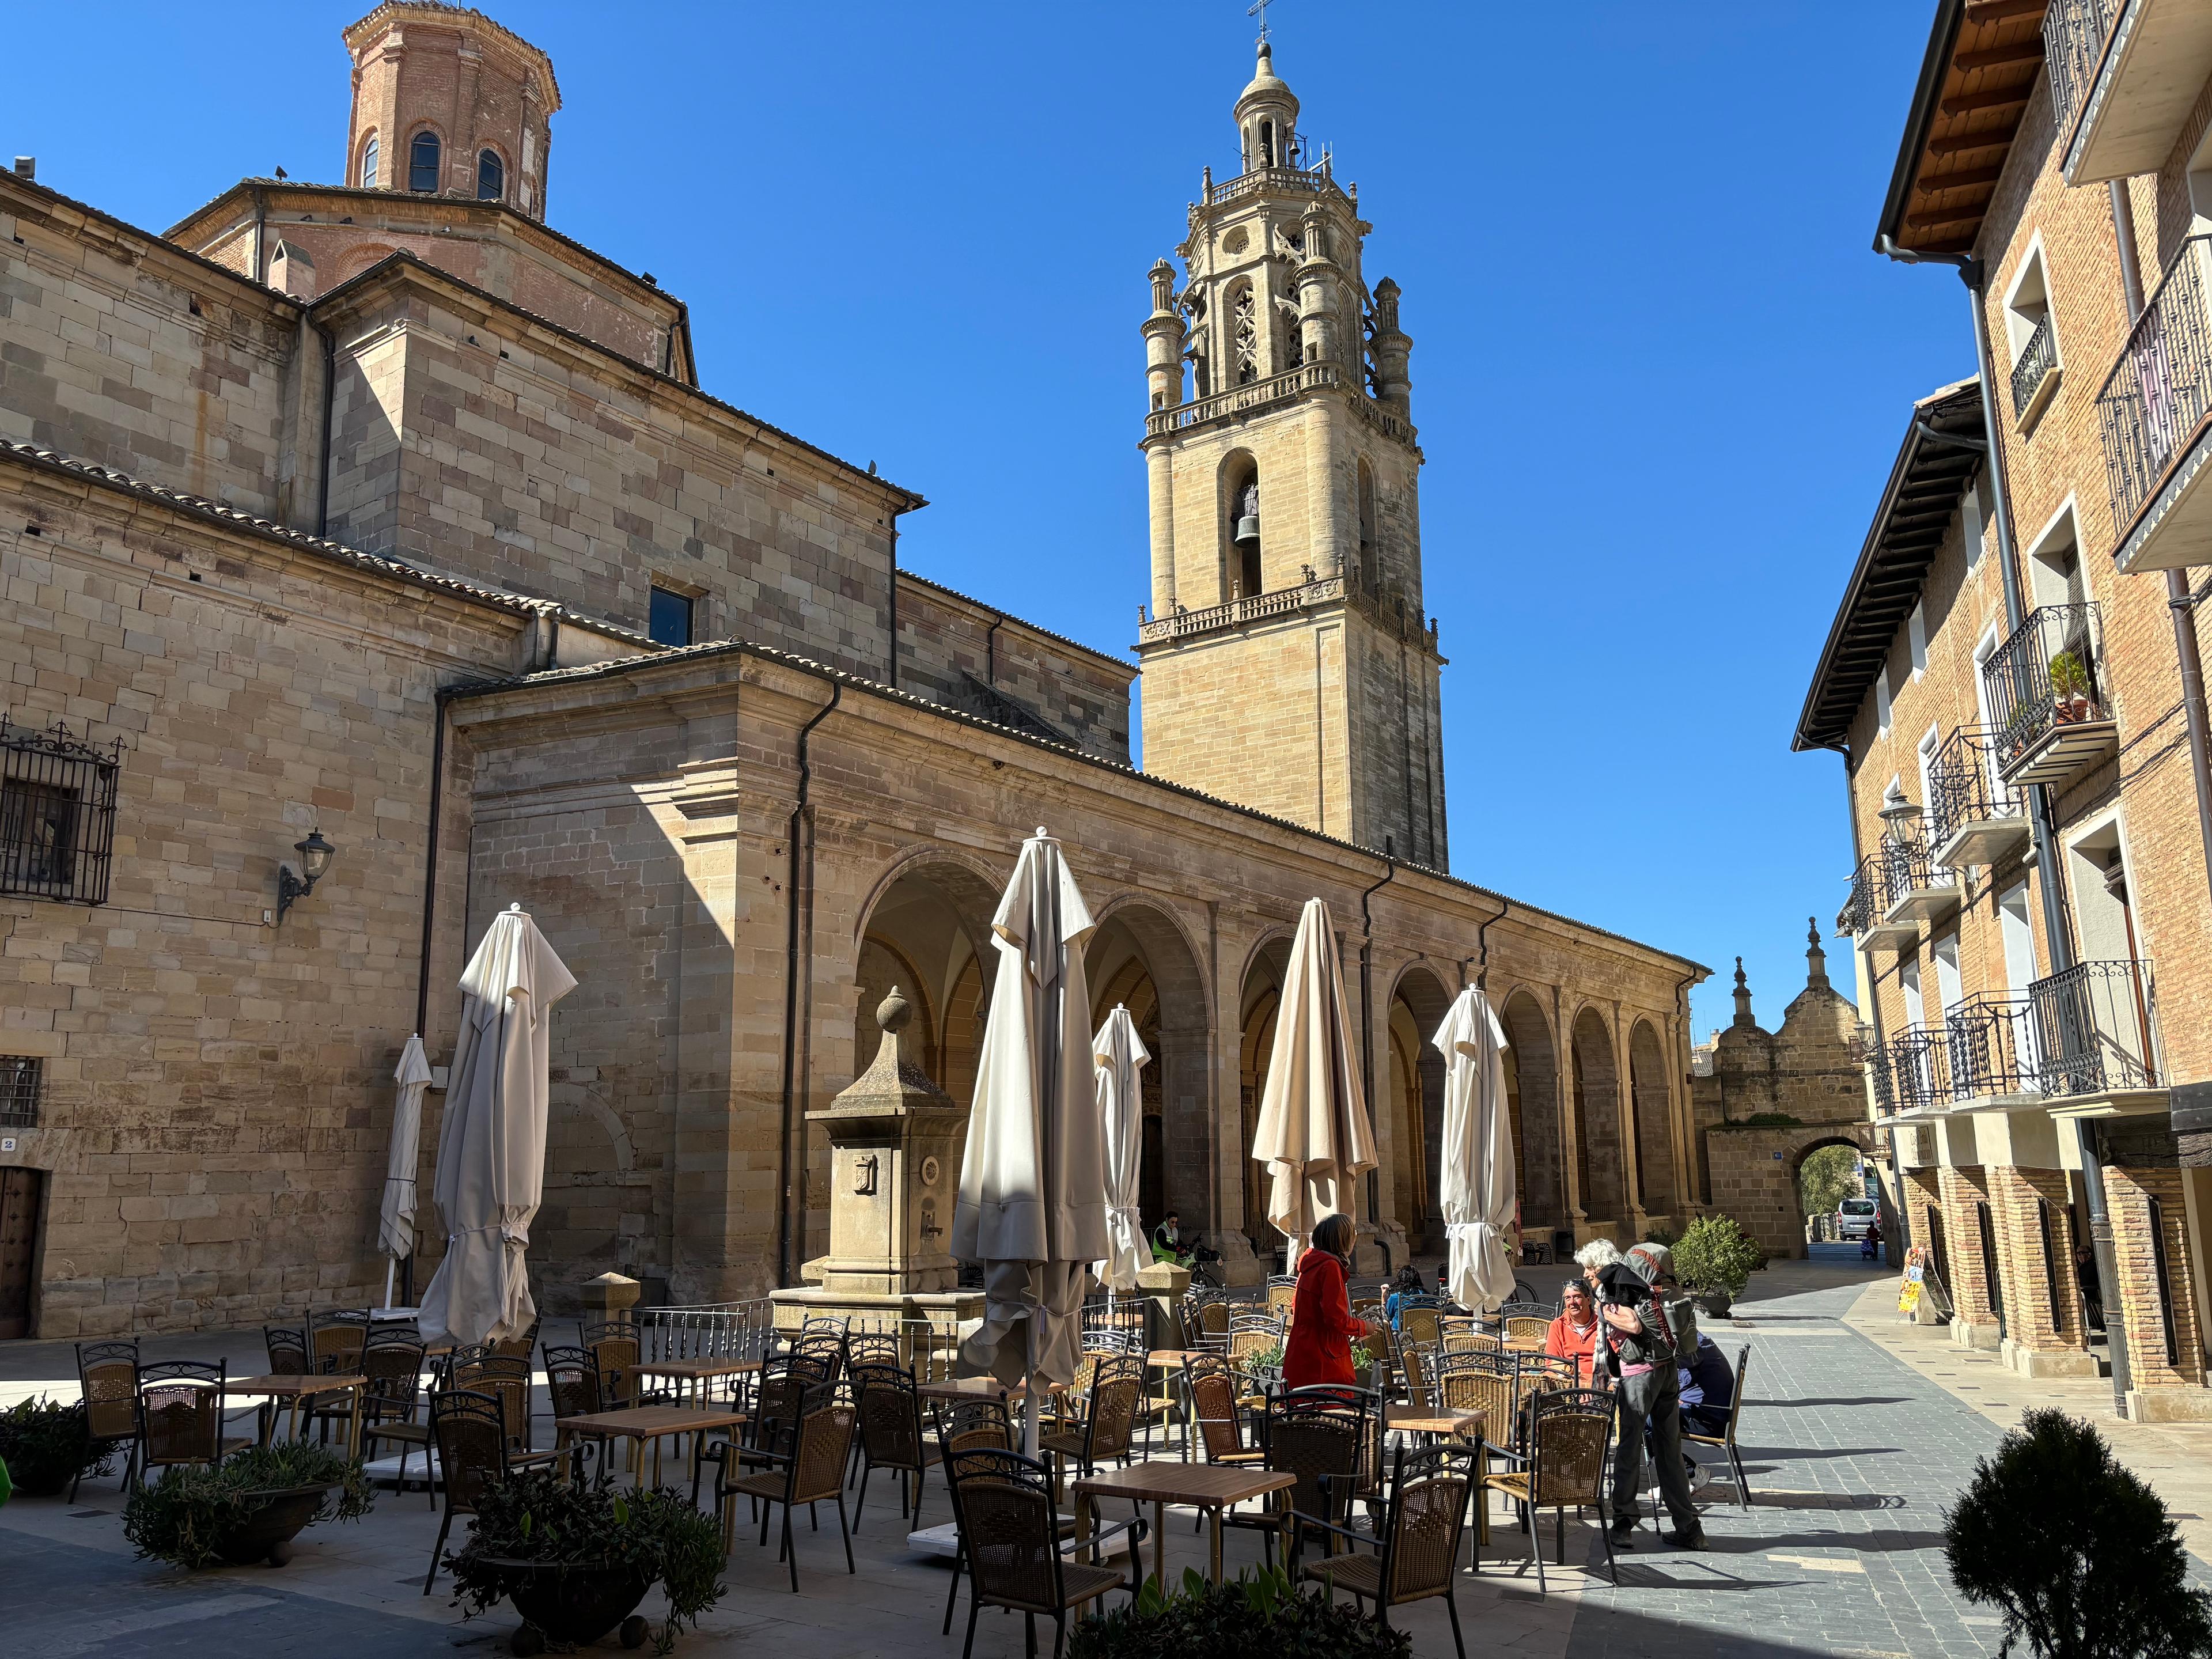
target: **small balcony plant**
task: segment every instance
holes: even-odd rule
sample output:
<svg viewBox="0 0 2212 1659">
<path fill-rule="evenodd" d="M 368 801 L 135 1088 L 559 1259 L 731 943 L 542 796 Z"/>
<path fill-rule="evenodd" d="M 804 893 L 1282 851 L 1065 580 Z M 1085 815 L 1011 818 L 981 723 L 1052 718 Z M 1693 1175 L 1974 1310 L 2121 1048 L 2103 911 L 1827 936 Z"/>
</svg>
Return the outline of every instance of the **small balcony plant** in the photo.
<svg viewBox="0 0 2212 1659">
<path fill-rule="evenodd" d="M 2079 723 L 2093 718 L 2094 708 L 2089 696 L 2090 679 L 2081 657 L 2072 650 L 2064 650 L 2055 654 L 2048 664 L 2055 719 L 2059 723 Z"/>
</svg>

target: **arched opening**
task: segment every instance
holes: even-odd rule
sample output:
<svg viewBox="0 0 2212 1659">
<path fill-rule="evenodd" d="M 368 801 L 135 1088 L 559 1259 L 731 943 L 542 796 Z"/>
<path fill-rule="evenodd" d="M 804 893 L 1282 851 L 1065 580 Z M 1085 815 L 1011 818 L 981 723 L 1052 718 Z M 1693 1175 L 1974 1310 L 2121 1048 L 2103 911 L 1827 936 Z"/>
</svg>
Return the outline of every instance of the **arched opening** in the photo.
<svg viewBox="0 0 2212 1659">
<path fill-rule="evenodd" d="M 1263 119 L 1260 124 L 1260 166 L 1273 168 L 1277 165 L 1277 151 L 1274 124 L 1270 120 Z"/>
<path fill-rule="evenodd" d="M 1230 307 L 1234 365 L 1233 384 L 1242 385 L 1262 379 L 1257 304 L 1254 285 L 1248 281 L 1238 283 L 1231 295 Z"/>
<path fill-rule="evenodd" d="M 1801 1151 L 1792 1173 L 1797 1207 L 1809 1242 L 1856 1244 L 1865 1220 L 1877 1214 L 1879 1184 L 1865 1172 L 1863 1150 L 1854 1139 L 1828 1138 Z"/>
<path fill-rule="evenodd" d="M 1679 1205 L 1674 1171 L 1671 1076 L 1664 1047 L 1650 1022 L 1638 1019 L 1632 1033 L 1630 1047 L 1631 1092 L 1637 1192 L 1644 1212 L 1650 1217 L 1673 1216 Z"/>
<path fill-rule="evenodd" d="M 1573 1024 L 1571 1049 L 1577 1174 L 1583 1212 L 1591 1222 L 1607 1223 L 1625 1220 L 1627 1217 L 1617 1067 L 1612 1037 L 1598 1010 L 1585 1006 Z"/>
<path fill-rule="evenodd" d="M 1152 1059 L 1141 1073 L 1140 1091 L 1144 1117 L 1139 1209 L 1148 1231 L 1172 1209 L 1189 1233 L 1212 1232 L 1218 1226 L 1211 1176 L 1216 1162 L 1206 1081 L 1210 1044 L 1206 1011 L 1211 1004 L 1194 956 L 1179 929 L 1164 914 L 1148 905 L 1137 903 L 1110 908 L 1091 939 L 1085 964 L 1092 1002 L 1092 1030 L 1099 1029 L 1117 1004 L 1127 1007 Z"/>
<path fill-rule="evenodd" d="M 477 196 L 479 200 L 495 201 L 502 199 L 504 193 L 504 164 L 498 153 L 489 148 L 479 151 L 477 171 Z"/>
<path fill-rule="evenodd" d="M 439 189 L 441 158 L 441 142 L 434 132 L 426 130 L 415 134 L 410 147 L 409 167 L 409 188 L 411 192 L 434 192 Z"/>
<path fill-rule="evenodd" d="M 1439 1181 L 1446 1059 L 1431 1041 L 1450 1006 L 1442 982 L 1431 970 L 1416 967 L 1402 975 L 1393 995 L 1389 1027 L 1392 1167 L 1387 1172 L 1396 1214 L 1413 1249 L 1425 1252 L 1442 1249 L 1443 1238 Z"/>
<path fill-rule="evenodd" d="M 1266 1220 L 1268 1182 L 1265 1170 L 1251 1156 L 1291 942 L 1285 934 L 1273 939 L 1255 952 L 1247 969 L 1240 994 L 1239 1091 L 1240 1112 L 1238 1148 L 1243 1195 L 1243 1231 L 1261 1261 L 1280 1260 L 1284 1239 Z"/>
<path fill-rule="evenodd" d="M 1370 596 L 1380 591 L 1380 576 L 1376 534 L 1375 486 L 1372 470 L 1364 458 L 1358 465 L 1358 582 Z"/>
<path fill-rule="evenodd" d="M 1248 452 L 1236 451 L 1224 459 L 1221 467 L 1224 590 L 1222 602 L 1255 596 L 1262 591 L 1261 502 L 1256 462 Z"/>
<path fill-rule="evenodd" d="M 856 1076 L 872 1061 L 881 1042 L 876 1008 L 896 984 L 915 1011 L 908 1029 L 908 1054 L 940 1088 L 969 1104 L 995 953 L 988 947 L 990 919 L 998 896 L 983 877 L 961 865 L 926 863 L 904 869 L 878 897 L 863 930 L 857 955 L 854 1044 L 850 1073 Z"/>
<path fill-rule="evenodd" d="M 1558 1059 L 1550 1028 L 1536 999 L 1526 991 L 1516 991 L 1506 998 L 1499 1014 L 1509 1042 L 1505 1060 L 1508 1097 L 1518 1170 L 1523 1237 L 1547 1242 L 1553 1232 L 1569 1227 L 1561 1157 Z"/>
<path fill-rule="evenodd" d="M 373 189 L 377 187 L 379 176 L 380 145 L 378 137 L 372 132 L 368 137 L 363 147 L 357 180 L 362 188 Z"/>
</svg>

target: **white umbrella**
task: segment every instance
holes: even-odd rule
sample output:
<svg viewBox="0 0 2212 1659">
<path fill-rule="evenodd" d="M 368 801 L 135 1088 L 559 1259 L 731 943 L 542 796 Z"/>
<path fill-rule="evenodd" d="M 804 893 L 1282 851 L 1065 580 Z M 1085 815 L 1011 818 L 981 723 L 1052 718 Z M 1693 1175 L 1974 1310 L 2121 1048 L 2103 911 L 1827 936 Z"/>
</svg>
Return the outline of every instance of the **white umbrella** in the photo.
<svg viewBox="0 0 2212 1659">
<path fill-rule="evenodd" d="M 1513 1219 L 1516 1184 L 1503 1060 L 1506 1040 L 1498 1016 L 1481 991 L 1470 986 L 1455 1000 L 1431 1042 L 1447 1059 L 1439 1197 L 1448 1238 L 1448 1275 L 1452 1299 L 1468 1310 L 1491 1313 L 1511 1296 L 1515 1274 L 1504 1233 Z"/>
<path fill-rule="evenodd" d="M 1293 1268 L 1318 1220 L 1329 1212 L 1357 1215 L 1357 1177 L 1377 1165 L 1375 1143 L 1365 1106 L 1344 988 L 1341 963 L 1327 905 L 1317 897 L 1307 901 L 1292 946 L 1252 1150 L 1252 1158 L 1267 1166 L 1272 1178 L 1266 1218 L 1290 1239 L 1286 1264 Z"/>
<path fill-rule="evenodd" d="M 1036 1407 L 1042 1383 L 1073 1382 L 1079 1362 L 1082 1285 L 1089 1264 L 1109 1255 L 1103 1139 L 1095 1098 L 1083 942 L 1096 926 L 1056 842 L 1042 829 L 1025 842 L 992 925 L 999 960 L 978 1066 L 952 1231 L 951 1253 L 985 1271 L 984 1321 L 963 1350 L 969 1363 L 1010 1383 L 1025 1376 L 1024 1449 L 1035 1450 Z"/>
<path fill-rule="evenodd" d="M 529 1224 L 541 1202 L 546 1134 L 551 1006 L 578 983 L 519 903 L 496 917 L 461 977 L 463 1014 L 441 1136 L 434 1194 L 447 1227 L 447 1251 L 422 1299 L 419 1327 L 426 1340 L 474 1344 L 508 1338 L 527 1329 L 536 1316 L 525 1263 Z"/>
<path fill-rule="evenodd" d="M 397 1090 L 387 1160 L 387 1172 L 380 1203 L 379 1249 L 388 1258 L 385 1306 L 392 1307 L 393 1278 L 397 1265 L 413 1252 L 416 1238 L 416 1175 L 422 1095 L 433 1075 L 420 1035 L 410 1033 L 395 1073 Z"/>
<path fill-rule="evenodd" d="M 1138 1274 L 1152 1258 L 1143 1241 L 1139 1206 L 1141 1164 L 1142 1112 L 1139 1075 L 1152 1058 L 1125 1006 L 1117 1004 L 1093 1039 L 1096 1097 L 1104 1138 L 1107 1213 L 1110 1245 L 1107 1256 L 1094 1264 L 1094 1273 L 1112 1295 L 1136 1289 Z"/>
</svg>

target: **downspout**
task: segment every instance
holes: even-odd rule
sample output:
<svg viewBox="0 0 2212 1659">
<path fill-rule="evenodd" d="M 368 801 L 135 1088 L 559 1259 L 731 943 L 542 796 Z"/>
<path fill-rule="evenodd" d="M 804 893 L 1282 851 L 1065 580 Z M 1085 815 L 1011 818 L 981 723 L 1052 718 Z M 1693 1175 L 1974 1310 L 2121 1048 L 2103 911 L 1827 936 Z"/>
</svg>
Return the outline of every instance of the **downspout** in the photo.
<svg viewBox="0 0 2212 1659">
<path fill-rule="evenodd" d="M 895 509 L 890 515 L 890 633 L 888 672 L 888 684 L 893 690 L 898 690 L 898 598 L 899 572 L 897 552 L 899 514 Z"/>
<path fill-rule="evenodd" d="M 328 526 L 328 505 L 333 443 L 331 428 L 334 410 L 335 372 L 335 338 L 329 330 L 310 316 L 310 325 L 321 338 L 324 374 L 321 428 L 319 434 L 317 538 L 326 538 Z"/>
<path fill-rule="evenodd" d="M 987 684 L 991 690 L 996 690 L 995 637 L 1005 619 L 1004 615 L 994 614 L 994 618 L 987 633 Z"/>
<path fill-rule="evenodd" d="M 788 857 L 787 977 L 782 1064 L 778 1245 L 779 1285 L 788 1288 L 794 1274 L 792 1256 L 794 1185 L 793 1165 L 793 1133 L 796 1118 L 796 1066 L 801 933 L 800 904 L 802 870 L 799 841 L 811 793 L 809 745 L 812 732 L 842 701 L 842 681 L 833 682 L 831 698 L 802 726 L 796 739 L 797 792 L 787 829 Z M 811 863 L 810 855 L 804 873 L 811 890 Z"/>
<path fill-rule="evenodd" d="M 252 246 L 253 280 L 256 284 L 265 286 L 265 269 L 264 249 L 266 212 L 265 191 L 257 186 L 252 192 L 255 206 L 255 216 Z"/>
<path fill-rule="evenodd" d="M 1396 861 L 1386 856 L 1386 869 L 1382 878 L 1362 893 L 1360 903 L 1363 927 L 1359 968 L 1362 1013 L 1361 1070 L 1371 1127 L 1376 1116 L 1372 1047 L 1371 896 L 1395 878 Z M 1368 1171 L 1368 1201 L 1370 1220 L 1379 1215 L 1379 1170 Z M 1382 1246 L 1385 1257 L 1385 1277 L 1395 1269 L 1386 1246 Z"/>
<path fill-rule="evenodd" d="M 2208 739 L 2208 714 L 2201 652 L 2192 613 L 2194 606 L 2187 570 L 2173 568 L 2164 572 L 2168 606 L 2172 620 L 2178 668 L 2187 729 L 2202 853 L 2205 858 L 2208 885 L 2212 885 L 2212 739 Z M 2108 180 L 2124 295 L 2130 328 L 2142 315 L 2146 301 L 2137 258 L 2132 204 L 2122 179 Z"/>
<path fill-rule="evenodd" d="M 1989 462 L 1991 498 L 2009 629 L 2016 632 L 2026 617 L 2014 544 L 2008 477 L 1997 423 L 1993 366 L 1983 301 L 1988 268 L 1978 256 L 1925 253 L 1899 248 L 1886 234 L 1877 241 L 1881 252 L 1905 264 L 1935 263 L 1954 266 L 1969 291 Z M 2104 1309 L 2117 1416 L 2125 1418 L 2130 1377 L 2124 1303 L 2105 1186 L 2100 1136 L 2093 1119 L 2075 1120 L 2094 1253 L 2100 1283 L 2113 1293 Z M 2046 949 L 2053 975 L 2074 965 L 2075 958 L 2064 911 L 2048 790 L 2037 784 L 2027 790 Z"/>
<path fill-rule="evenodd" d="M 1504 916 L 1511 909 L 1511 901 L 1500 895 L 1501 908 L 1498 913 L 1486 919 L 1478 930 L 1478 948 L 1476 986 L 1486 994 L 1487 957 L 1486 933 L 1490 927 Z"/>
<path fill-rule="evenodd" d="M 434 934 L 447 712 L 452 693 L 448 688 L 439 688 L 435 693 L 430 784 L 427 811 L 426 848 L 418 985 L 414 1030 L 418 1036 L 425 1034 Z M 414 1302 L 414 1252 L 410 1250 L 403 1265 L 403 1294 L 409 1306 Z"/>
</svg>

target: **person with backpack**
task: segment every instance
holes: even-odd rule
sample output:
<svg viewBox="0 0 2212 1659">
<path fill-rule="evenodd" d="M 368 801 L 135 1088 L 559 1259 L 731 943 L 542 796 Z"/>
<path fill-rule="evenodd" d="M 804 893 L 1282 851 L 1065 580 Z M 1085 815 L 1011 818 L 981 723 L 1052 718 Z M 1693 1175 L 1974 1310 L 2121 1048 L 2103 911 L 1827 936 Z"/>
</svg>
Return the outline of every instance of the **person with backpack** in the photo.
<svg viewBox="0 0 2212 1659">
<path fill-rule="evenodd" d="M 1663 1537 L 1678 1549 L 1703 1549 L 1707 1541 L 1690 1492 L 1681 1452 L 1677 1350 L 1668 1320 L 1654 1295 L 1655 1265 L 1649 1255 L 1624 1258 L 1608 1241 L 1598 1241 L 1576 1255 L 1599 1303 L 1601 1352 L 1606 1370 L 1615 1378 L 1619 1419 L 1612 1483 L 1610 1540 L 1615 1548 L 1630 1548 L 1640 1511 L 1639 1476 L 1648 1429 L 1662 1498 L 1675 1528 Z"/>
</svg>

